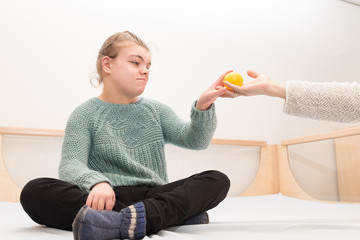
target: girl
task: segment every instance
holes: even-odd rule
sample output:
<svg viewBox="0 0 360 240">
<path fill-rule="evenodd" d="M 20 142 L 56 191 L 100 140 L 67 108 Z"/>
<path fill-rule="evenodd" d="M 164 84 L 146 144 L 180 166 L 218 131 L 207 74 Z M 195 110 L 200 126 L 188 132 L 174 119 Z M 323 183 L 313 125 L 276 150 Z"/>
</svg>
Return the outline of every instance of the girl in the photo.
<svg viewBox="0 0 360 240">
<path fill-rule="evenodd" d="M 168 183 L 164 150 L 165 143 L 171 143 L 188 149 L 205 149 L 211 142 L 216 126 L 216 116 L 213 102 L 219 97 L 230 97 L 234 96 L 222 85 L 224 74 L 195 101 L 191 108 L 191 122 L 183 122 L 168 106 L 156 101 L 139 97 L 143 92 L 148 82 L 151 59 L 149 49 L 143 41 L 132 33 L 125 31 L 113 35 L 106 40 L 99 52 L 97 63 L 99 82 L 103 84 L 103 90 L 99 98 L 92 98 L 75 109 L 68 121 L 65 133 L 58 179 L 42 178 L 31 181 L 23 188 L 21 195 L 21 203 L 24 209 L 35 222 L 60 229 L 73 230 L 75 239 L 139 239 L 167 227 L 183 224 L 192 224 L 209 223 L 206 211 L 216 206 L 226 197 L 230 184 L 229 179 L 223 174 L 217 171 L 206 171 L 172 183 Z"/>
</svg>

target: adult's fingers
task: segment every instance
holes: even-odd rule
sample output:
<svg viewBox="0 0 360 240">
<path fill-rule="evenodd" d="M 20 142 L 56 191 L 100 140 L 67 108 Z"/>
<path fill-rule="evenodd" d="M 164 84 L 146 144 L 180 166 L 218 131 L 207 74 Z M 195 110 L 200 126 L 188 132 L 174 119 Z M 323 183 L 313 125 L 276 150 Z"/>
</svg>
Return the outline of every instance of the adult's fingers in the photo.
<svg viewBox="0 0 360 240">
<path fill-rule="evenodd" d="M 254 71 L 249 69 L 247 72 L 248 76 L 252 78 L 256 78 L 260 75 L 258 73 Z"/>
<path fill-rule="evenodd" d="M 231 91 L 241 91 L 241 87 L 237 85 L 231 83 L 227 81 L 225 81 L 224 84 L 230 88 L 233 90 Z"/>
</svg>

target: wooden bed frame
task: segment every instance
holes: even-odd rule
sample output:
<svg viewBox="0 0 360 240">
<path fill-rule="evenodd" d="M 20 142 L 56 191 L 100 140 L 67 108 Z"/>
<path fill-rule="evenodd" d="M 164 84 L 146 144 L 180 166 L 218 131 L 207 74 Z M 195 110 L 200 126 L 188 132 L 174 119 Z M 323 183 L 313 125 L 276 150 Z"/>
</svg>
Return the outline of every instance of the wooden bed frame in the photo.
<svg viewBox="0 0 360 240">
<path fill-rule="evenodd" d="M 360 126 L 333 131 L 321 134 L 282 141 L 280 145 L 269 145 L 264 141 L 233 140 L 225 139 L 213 139 L 212 144 L 243 146 L 254 146 L 260 148 L 260 161 L 257 174 L 251 185 L 239 196 L 250 196 L 274 194 L 280 193 L 286 196 L 307 200 L 322 201 L 312 197 L 303 190 L 296 180 L 291 169 L 288 158 L 288 146 L 292 145 L 324 140 L 334 139 L 337 163 L 340 200 L 346 202 L 360 202 L 360 189 L 356 186 L 347 184 L 349 181 L 348 177 L 351 176 L 352 180 L 360 183 L 360 160 L 356 160 L 360 158 Z M 2 143 L 4 135 L 43 136 L 44 137 L 64 137 L 64 130 L 39 129 L 4 127 L 0 127 L 0 201 L 19 202 L 19 198 L 21 190 L 12 179 L 6 168 L 3 156 L 3 152 Z M 346 175 L 342 173 L 346 171 Z"/>
</svg>

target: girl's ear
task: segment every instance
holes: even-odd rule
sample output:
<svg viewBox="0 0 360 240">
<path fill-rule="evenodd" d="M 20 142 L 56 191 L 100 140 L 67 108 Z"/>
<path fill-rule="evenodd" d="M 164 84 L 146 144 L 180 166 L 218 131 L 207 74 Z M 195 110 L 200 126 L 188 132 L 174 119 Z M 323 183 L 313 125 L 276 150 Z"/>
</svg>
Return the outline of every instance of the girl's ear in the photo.
<svg viewBox="0 0 360 240">
<path fill-rule="evenodd" d="M 107 74 L 111 73 L 111 58 L 107 57 L 109 56 L 104 56 L 106 57 L 103 57 L 102 62 L 102 68 L 104 73 L 109 73 Z"/>
</svg>

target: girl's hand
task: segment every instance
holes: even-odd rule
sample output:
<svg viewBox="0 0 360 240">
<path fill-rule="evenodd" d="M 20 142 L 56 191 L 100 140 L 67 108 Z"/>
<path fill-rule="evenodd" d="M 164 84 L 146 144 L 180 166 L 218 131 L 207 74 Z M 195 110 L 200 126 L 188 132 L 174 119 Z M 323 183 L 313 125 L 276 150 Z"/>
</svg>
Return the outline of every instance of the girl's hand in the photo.
<svg viewBox="0 0 360 240">
<path fill-rule="evenodd" d="M 95 210 L 112 210 L 115 204 L 115 193 L 110 185 L 106 182 L 102 182 L 93 186 L 92 190 L 90 192 L 86 202 L 86 205 Z"/>
<path fill-rule="evenodd" d="M 201 94 L 197 102 L 196 107 L 199 110 L 205 110 L 209 109 L 210 105 L 219 97 L 237 97 L 236 93 L 229 91 L 223 84 L 223 80 L 226 74 L 230 72 L 232 72 L 232 70 L 230 70 L 223 74 L 206 90 Z"/>
<path fill-rule="evenodd" d="M 247 73 L 249 77 L 253 78 L 250 82 L 246 83 L 244 83 L 241 87 L 235 85 L 228 82 L 224 82 L 224 85 L 225 84 L 234 90 L 234 92 L 238 95 L 244 96 L 263 95 L 271 96 L 276 97 L 285 98 L 286 94 L 286 83 L 280 82 L 276 82 L 272 81 L 269 77 L 263 74 L 259 74 L 256 72 L 248 69 Z"/>
</svg>

